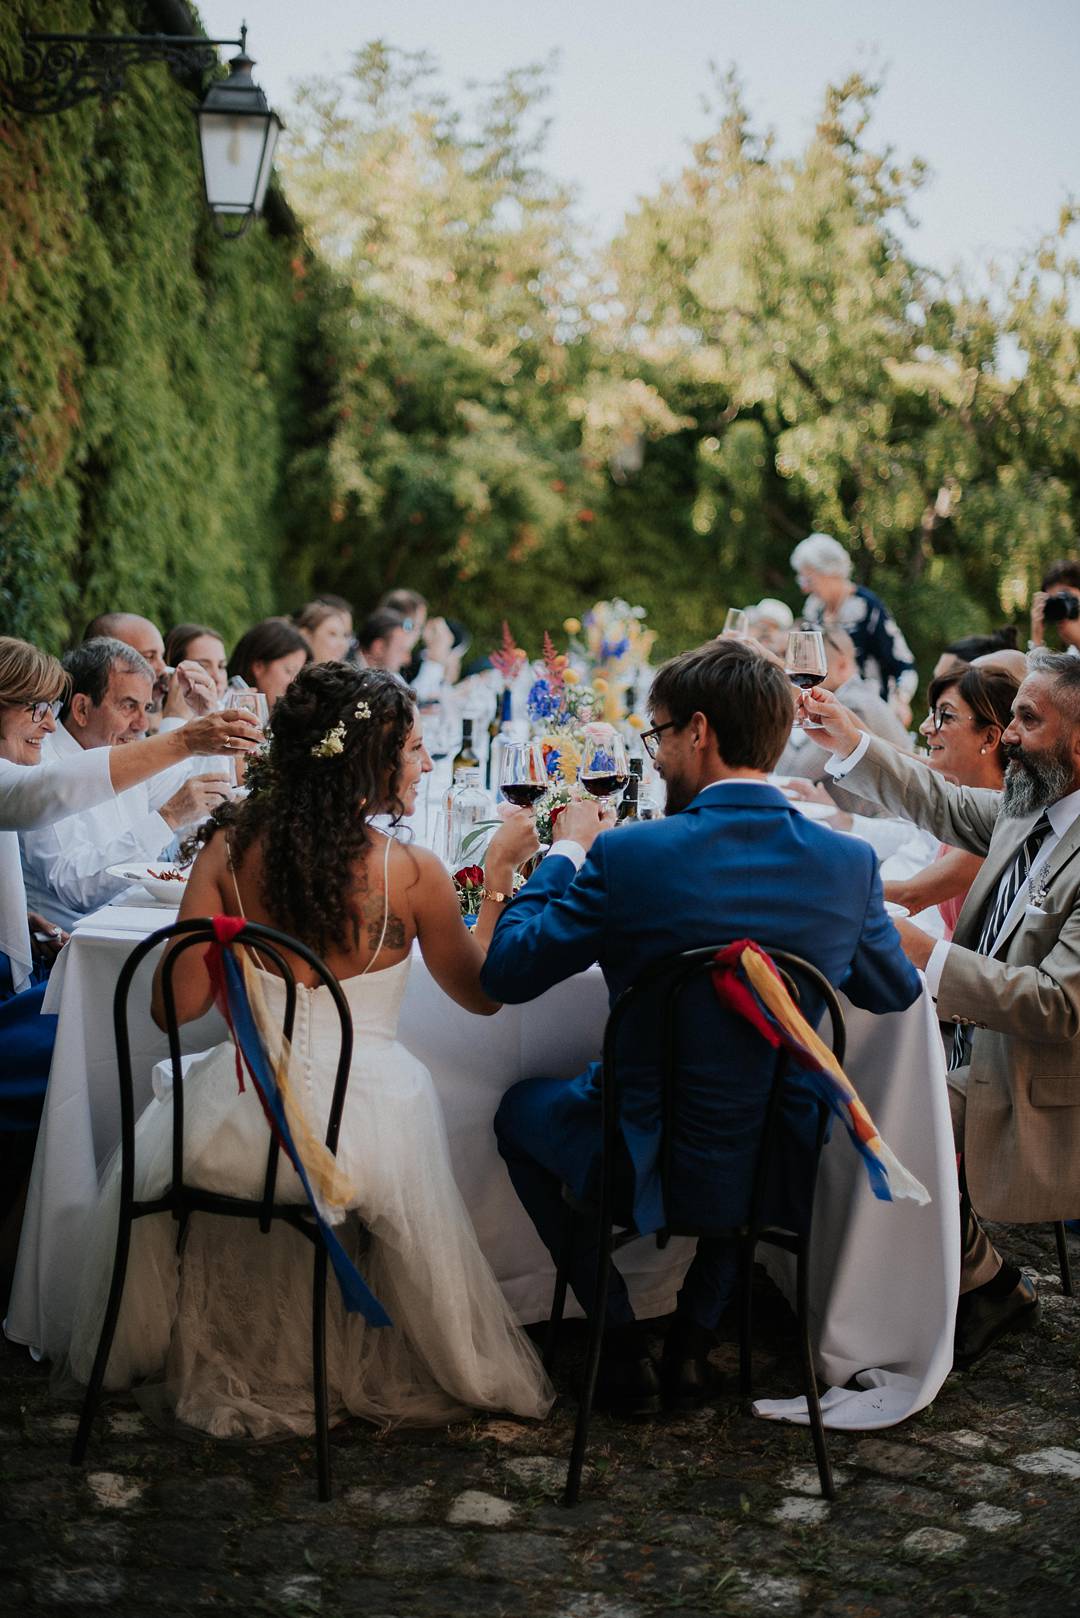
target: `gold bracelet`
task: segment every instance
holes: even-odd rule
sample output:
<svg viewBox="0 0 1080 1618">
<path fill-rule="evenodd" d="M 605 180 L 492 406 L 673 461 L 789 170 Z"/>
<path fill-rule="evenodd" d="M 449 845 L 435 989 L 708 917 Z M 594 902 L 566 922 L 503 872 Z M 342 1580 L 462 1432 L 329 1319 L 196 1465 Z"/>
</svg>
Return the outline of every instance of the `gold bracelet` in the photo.
<svg viewBox="0 0 1080 1618">
<path fill-rule="evenodd" d="M 504 903 L 509 899 L 510 895 L 490 889 L 485 886 L 482 891 L 482 899 L 500 903 Z"/>
</svg>

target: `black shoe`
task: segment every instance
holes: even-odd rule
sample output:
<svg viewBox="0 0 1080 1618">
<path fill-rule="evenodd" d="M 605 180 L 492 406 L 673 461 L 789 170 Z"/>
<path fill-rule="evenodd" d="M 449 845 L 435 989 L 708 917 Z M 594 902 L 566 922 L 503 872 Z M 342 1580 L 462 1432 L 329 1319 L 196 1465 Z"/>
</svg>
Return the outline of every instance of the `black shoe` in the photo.
<svg viewBox="0 0 1080 1618">
<path fill-rule="evenodd" d="M 593 1402 L 593 1409 L 621 1418 L 649 1417 L 661 1413 L 662 1405 L 660 1380 L 655 1363 L 643 1350 L 637 1357 L 618 1357 L 603 1355 L 600 1360 Z"/>
<path fill-rule="evenodd" d="M 1003 1297 L 995 1298 L 979 1289 L 961 1296 L 958 1308 L 954 1342 L 954 1369 L 963 1370 L 969 1368 L 1005 1333 L 1034 1324 L 1039 1312 L 1039 1297 L 1035 1282 L 1022 1274 L 1018 1284 Z"/>
<path fill-rule="evenodd" d="M 683 1323 L 677 1319 L 668 1332 L 661 1361 L 660 1376 L 663 1401 L 666 1408 L 689 1410 L 701 1407 L 712 1393 L 712 1375 L 707 1356 L 712 1334 L 694 1323 Z"/>
</svg>

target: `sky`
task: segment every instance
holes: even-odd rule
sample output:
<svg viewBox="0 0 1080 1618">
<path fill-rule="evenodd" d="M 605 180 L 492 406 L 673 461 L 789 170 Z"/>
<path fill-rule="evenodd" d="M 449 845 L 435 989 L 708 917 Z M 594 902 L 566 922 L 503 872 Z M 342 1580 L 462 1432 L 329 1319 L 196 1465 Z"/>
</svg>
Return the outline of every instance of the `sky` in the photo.
<svg viewBox="0 0 1080 1618">
<path fill-rule="evenodd" d="M 891 144 L 902 161 L 921 155 L 933 173 L 916 202 L 918 226 L 902 233 L 919 261 L 945 272 L 959 265 L 978 278 L 991 258 L 1007 265 L 1055 224 L 1062 204 L 1080 185 L 1080 0 L 710 0 L 441 0 L 201 0 L 200 13 L 211 37 L 235 36 L 241 16 L 246 17 L 255 78 L 286 121 L 295 83 L 307 75 L 336 73 L 365 42 L 379 38 L 404 49 L 428 51 L 441 64 L 445 87 L 454 98 L 466 85 L 557 54 L 546 165 L 559 180 L 576 188 L 581 220 L 600 236 L 613 234 L 637 197 L 680 170 L 691 142 L 709 128 L 700 102 L 710 83 L 709 62 L 738 68 L 755 121 L 775 130 L 781 150 L 798 151 L 812 130 L 825 85 L 857 68 L 886 76 L 871 132 L 876 144 Z"/>
</svg>

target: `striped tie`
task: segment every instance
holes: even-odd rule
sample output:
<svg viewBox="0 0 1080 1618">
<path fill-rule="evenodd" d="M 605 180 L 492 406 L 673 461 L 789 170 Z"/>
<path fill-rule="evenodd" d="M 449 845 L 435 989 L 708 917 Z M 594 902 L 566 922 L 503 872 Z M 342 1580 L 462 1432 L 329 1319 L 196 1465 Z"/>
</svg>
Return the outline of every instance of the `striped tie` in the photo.
<svg viewBox="0 0 1080 1618">
<path fill-rule="evenodd" d="M 977 953 L 988 955 L 996 943 L 1005 920 L 1028 874 L 1042 844 L 1051 829 L 1047 814 L 1043 812 L 1017 852 L 1012 863 L 1000 881 L 996 894 L 989 903 L 977 947 Z M 972 1029 L 958 1025 L 954 1029 L 952 1055 L 948 1066 L 951 1071 L 969 1061 L 972 1038 Z"/>
</svg>

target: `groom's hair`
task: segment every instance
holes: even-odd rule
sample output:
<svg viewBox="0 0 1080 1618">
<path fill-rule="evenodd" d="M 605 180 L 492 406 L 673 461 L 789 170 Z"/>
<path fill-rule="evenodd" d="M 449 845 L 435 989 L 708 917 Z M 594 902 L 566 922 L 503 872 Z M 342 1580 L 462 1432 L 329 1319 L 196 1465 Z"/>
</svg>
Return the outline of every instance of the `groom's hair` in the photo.
<svg viewBox="0 0 1080 1618">
<path fill-rule="evenodd" d="M 702 713 L 716 736 L 718 750 L 726 766 L 771 771 L 790 737 L 794 711 L 791 688 L 780 667 L 743 641 L 720 639 L 675 657 L 658 669 L 649 694 L 649 711 L 662 707 L 679 728 L 687 725 L 695 712 Z"/>
</svg>

